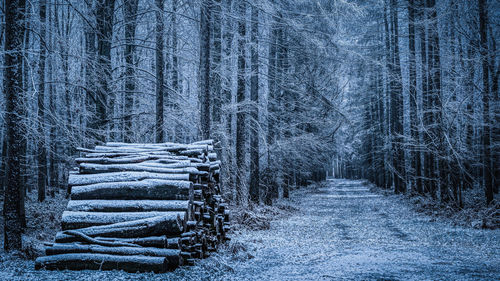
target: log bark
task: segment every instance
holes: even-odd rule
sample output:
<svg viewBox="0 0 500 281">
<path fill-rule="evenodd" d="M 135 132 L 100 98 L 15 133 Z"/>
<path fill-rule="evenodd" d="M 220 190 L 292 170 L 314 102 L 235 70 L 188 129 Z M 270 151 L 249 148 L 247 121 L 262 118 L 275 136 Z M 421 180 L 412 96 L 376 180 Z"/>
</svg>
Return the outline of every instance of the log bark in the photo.
<svg viewBox="0 0 500 281">
<path fill-rule="evenodd" d="M 130 256 L 139 255 L 148 256 L 178 258 L 180 257 L 180 250 L 168 249 L 164 249 L 149 247 L 109 247 L 98 245 L 85 245 L 77 243 L 72 243 L 70 244 L 54 244 L 53 246 L 46 248 L 46 255 L 54 255 L 76 253 L 86 253 L 105 254 L 126 256 Z"/>
<path fill-rule="evenodd" d="M 70 200 L 67 207 L 66 211 L 93 212 L 154 212 L 177 211 L 187 211 L 189 206 L 189 200 L 116 200 Z"/>
<path fill-rule="evenodd" d="M 81 212 L 65 211 L 62 216 L 61 226 L 63 230 L 77 229 L 89 227 L 93 226 L 108 225 L 116 223 L 139 220 L 140 219 L 144 219 L 162 216 L 170 218 L 165 222 L 170 225 L 175 226 L 179 217 L 184 218 L 186 212 L 124 212 L 120 213 L 112 212 Z"/>
<path fill-rule="evenodd" d="M 126 152 L 131 153 L 136 153 L 155 152 L 166 151 L 164 147 L 135 147 L 131 146 L 113 147 L 101 146 L 97 146 L 92 150 L 85 150 L 87 151 L 96 152 L 117 153 L 122 153 Z"/>
<path fill-rule="evenodd" d="M 75 161 L 77 163 L 84 163 L 105 164 L 121 164 L 140 163 L 149 160 L 153 159 L 157 159 L 157 157 L 150 156 L 146 155 L 142 156 L 128 155 L 127 156 L 117 157 L 98 157 L 86 158 L 88 157 L 80 158 L 76 158 Z"/>
<path fill-rule="evenodd" d="M 178 243 L 179 238 L 168 238 L 164 235 L 162 236 L 156 236 L 140 238 L 125 238 L 103 237 L 96 237 L 97 240 L 106 242 L 121 243 L 129 243 L 146 247 L 164 248 L 173 249 L 179 249 L 179 241 Z M 69 241 L 74 243 L 76 241 Z"/>
<path fill-rule="evenodd" d="M 94 175 L 96 174 L 72 174 L 69 176 L 68 183 L 70 186 L 83 185 L 112 182 L 139 181 L 147 179 L 177 180 L 188 181 L 190 177 L 188 173 L 184 174 L 163 174 L 159 173 L 139 172 L 135 172 L 117 172 L 102 174 Z"/>
<path fill-rule="evenodd" d="M 197 175 L 199 173 L 197 169 L 192 167 L 182 168 L 166 168 L 150 167 L 139 164 L 115 164 L 107 165 L 87 163 L 80 163 L 80 173 L 85 174 L 94 174 L 103 173 L 118 172 L 129 171 L 150 172 L 154 173 L 177 174 L 185 174 L 185 173 Z"/>
<path fill-rule="evenodd" d="M 116 241 L 104 241 L 93 238 L 75 230 L 67 230 L 69 231 L 65 231 L 65 233 L 71 235 L 76 239 L 78 239 L 74 241 L 81 241 L 86 243 L 99 245 L 109 247 L 140 247 L 140 245 L 138 245 L 126 242 Z"/>
<path fill-rule="evenodd" d="M 180 235 L 182 231 L 182 218 L 179 217 L 174 221 L 171 216 L 161 216 L 156 217 L 107 225 L 96 226 L 79 229 L 78 232 L 82 233 L 91 237 L 97 237 L 95 236 L 105 237 L 128 238 L 135 238 L 155 236 L 165 235 L 169 237 L 174 237 Z M 65 243 L 75 241 L 74 235 L 65 234 L 64 232 L 57 232 L 55 240 L 58 243 Z"/>
<path fill-rule="evenodd" d="M 119 145 L 115 142 L 116 146 L 97 146 L 93 149 L 77 148 L 79 151 L 93 153 L 137 153 L 160 152 L 180 152 L 184 150 L 189 150 L 198 149 L 210 151 L 213 151 L 213 145 L 203 144 L 168 144 L 170 143 L 162 144 L 137 144 Z"/>
<path fill-rule="evenodd" d="M 177 268 L 180 262 L 163 257 L 135 256 L 122 256 L 102 254 L 95 254 L 79 253 L 77 254 L 65 254 L 41 257 L 36 260 L 35 265 L 35 269 L 62 270 L 66 269 L 75 270 L 83 270 L 87 269 L 98 270 L 122 270 L 133 273 L 136 272 L 165 272 Z"/>
<path fill-rule="evenodd" d="M 171 142 L 157 143 L 133 143 L 115 142 L 107 142 L 105 146 L 108 147 L 132 147 L 151 148 L 163 147 L 176 146 L 180 144 Z"/>
<path fill-rule="evenodd" d="M 188 160 L 178 161 L 167 160 L 162 162 L 158 161 L 150 161 L 141 163 L 141 166 L 143 166 L 155 168 L 182 168 L 195 167 L 196 169 L 196 166 L 191 164 L 192 163 Z M 164 163 L 168 161 L 171 163 Z"/>
<path fill-rule="evenodd" d="M 142 199 L 163 200 L 190 200 L 192 197 L 192 183 L 188 181 L 149 180 L 142 180 L 144 181 L 132 182 L 103 183 L 81 186 L 76 186 L 72 188 L 71 200 L 82 200 L 95 199 L 126 200 L 131 199 L 138 200 Z"/>
</svg>

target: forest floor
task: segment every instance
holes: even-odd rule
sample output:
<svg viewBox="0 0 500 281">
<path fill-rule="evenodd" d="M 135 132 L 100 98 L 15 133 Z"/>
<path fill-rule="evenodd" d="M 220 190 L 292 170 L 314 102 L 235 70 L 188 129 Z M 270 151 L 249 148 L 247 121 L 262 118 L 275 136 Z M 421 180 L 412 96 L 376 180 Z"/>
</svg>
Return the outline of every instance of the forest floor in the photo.
<svg viewBox="0 0 500 281">
<path fill-rule="evenodd" d="M 237 229 L 231 236 L 232 240 L 227 243 L 215 254 L 191 267 L 182 267 L 173 272 L 162 274 L 130 274 L 120 271 L 102 272 L 92 271 L 70 272 L 34 271 L 34 262 L 0 253 L 0 280 L 192 280 L 388 280 L 498 280 L 500 273 L 500 230 L 477 229 L 454 225 L 449 221 L 416 212 L 407 199 L 401 196 L 391 195 L 372 192 L 364 181 L 341 180 L 331 180 L 315 188 L 303 189 L 292 192 L 291 200 L 281 201 L 274 207 L 245 212 L 239 211 L 235 219 Z M 268 217 L 274 218 L 269 224 Z"/>
</svg>

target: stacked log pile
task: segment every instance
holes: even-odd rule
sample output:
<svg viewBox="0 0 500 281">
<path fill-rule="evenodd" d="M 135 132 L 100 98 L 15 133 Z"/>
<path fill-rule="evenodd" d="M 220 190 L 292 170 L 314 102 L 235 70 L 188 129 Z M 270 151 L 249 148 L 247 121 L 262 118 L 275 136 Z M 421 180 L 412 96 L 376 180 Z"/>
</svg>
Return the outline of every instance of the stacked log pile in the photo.
<svg viewBox="0 0 500 281">
<path fill-rule="evenodd" d="M 142 271 L 164 272 L 185 264 L 193 264 L 196 259 L 205 258 L 225 240 L 229 225 L 229 215 L 220 193 L 219 177 L 220 173 L 220 163 L 214 150 L 214 144 L 211 139 L 190 144 L 167 143 L 148 144 L 109 143 L 90 149 L 81 149 L 84 157 L 75 159 L 79 166 L 79 171 L 70 174 L 68 182 L 72 196 L 62 217 L 62 231 L 57 233 L 54 244 L 46 248 L 46 256 L 38 258 L 34 268 L 59 269 L 93 269 L 106 270 L 119 269 L 131 272 Z"/>
</svg>

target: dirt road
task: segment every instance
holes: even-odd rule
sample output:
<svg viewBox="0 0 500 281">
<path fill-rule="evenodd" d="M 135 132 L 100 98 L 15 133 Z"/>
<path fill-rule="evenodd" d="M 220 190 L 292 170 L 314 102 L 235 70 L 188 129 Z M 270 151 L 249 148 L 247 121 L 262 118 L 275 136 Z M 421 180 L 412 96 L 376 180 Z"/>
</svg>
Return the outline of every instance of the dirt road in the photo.
<svg viewBox="0 0 500 281">
<path fill-rule="evenodd" d="M 330 180 L 326 188 L 296 195 L 301 212 L 289 218 L 273 223 L 270 231 L 247 234 L 237 239 L 252 245 L 254 258 L 242 263 L 230 265 L 234 271 L 230 274 L 223 276 L 229 279 L 278 280 L 412 280 L 461 280 L 476 279 L 494 280 L 500 278 L 500 231 L 466 229 L 450 226 L 442 222 L 430 222 L 430 218 L 415 213 L 401 203 L 385 196 L 370 192 L 367 186 L 361 181 L 339 180 Z"/>
</svg>

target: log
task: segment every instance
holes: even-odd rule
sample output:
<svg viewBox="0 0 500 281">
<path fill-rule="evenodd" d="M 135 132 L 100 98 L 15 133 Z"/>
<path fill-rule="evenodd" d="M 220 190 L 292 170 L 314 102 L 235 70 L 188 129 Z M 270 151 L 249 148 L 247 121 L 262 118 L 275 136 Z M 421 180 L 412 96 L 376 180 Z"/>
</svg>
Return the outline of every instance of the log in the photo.
<svg viewBox="0 0 500 281">
<path fill-rule="evenodd" d="M 77 163 L 85 163 L 106 164 L 119 164 L 136 163 L 140 163 L 151 159 L 154 157 L 148 156 L 137 156 L 133 155 L 135 156 L 120 157 L 116 157 L 112 158 L 108 157 L 83 158 L 76 158 L 75 161 Z"/>
<path fill-rule="evenodd" d="M 131 238 L 135 238 L 164 235 L 172 237 L 177 236 L 181 234 L 183 221 L 180 217 L 172 218 L 173 212 L 172 215 L 156 217 L 132 221 L 117 223 L 108 225 L 96 226 L 79 229 L 78 232 L 80 232 L 91 237 L 101 236 L 102 237 Z M 75 240 L 74 236 L 61 232 L 57 232 L 55 241 L 58 243 L 66 243 Z"/>
<path fill-rule="evenodd" d="M 170 163 L 169 163 L 155 162 L 144 162 L 140 164 L 143 166 L 155 168 L 182 168 L 195 167 L 197 166 L 193 166 L 189 160 L 176 160 L 166 159 L 169 161 L 174 161 Z"/>
<path fill-rule="evenodd" d="M 79 165 L 80 173 L 85 174 L 94 174 L 115 172 L 132 171 L 172 174 L 189 174 L 198 175 L 199 173 L 197 169 L 193 167 L 179 168 L 169 168 L 149 167 L 144 165 L 138 164 L 115 164 L 107 165 L 87 163 L 82 163 Z"/>
<path fill-rule="evenodd" d="M 138 245 L 145 247 L 165 248 L 172 249 L 179 249 L 178 238 L 168 238 L 164 235 L 162 236 L 156 236 L 140 238 L 125 238 L 103 237 L 96 237 L 95 239 L 101 241 L 117 243 L 128 243 Z M 70 241 L 73 242 L 75 241 Z"/>
<path fill-rule="evenodd" d="M 207 171 L 207 173 L 210 169 L 210 164 L 208 163 L 194 163 L 190 165 L 192 165 L 192 166 L 197 168 L 198 170 L 203 171 Z"/>
<path fill-rule="evenodd" d="M 156 236 L 133 238 L 127 238 L 105 237 L 99 237 L 101 236 L 94 237 L 86 236 L 97 241 L 97 243 L 91 242 L 87 242 L 90 244 L 102 245 L 107 246 L 102 243 L 112 243 L 110 245 L 135 245 L 145 247 L 150 247 L 172 249 L 179 249 L 179 244 L 178 237 L 169 238 L 165 235 L 160 236 Z M 68 243 L 80 242 L 85 241 L 79 237 L 69 235 L 65 235 L 62 233 L 58 233 L 57 238 L 59 239 L 58 242 L 63 244 Z M 62 240 L 59 238 L 65 238 Z M 47 246 L 52 246 L 53 242 L 52 244 Z M 63 232 L 67 233 L 68 231 Z"/>
<path fill-rule="evenodd" d="M 179 154 L 183 155 L 182 152 L 185 151 L 192 150 L 211 151 L 213 150 L 213 146 L 204 144 L 187 144 L 189 145 L 183 144 L 178 144 L 178 145 L 165 148 L 167 151 L 175 153 L 179 153 Z"/>
<path fill-rule="evenodd" d="M 158 212 L 173 211 L 187 211 L 189 207 L 189 200 L 69 200 L 66 211 L 95 212 L 149 212 L 154 211 Z"/>
<path fill-rule="evenodd" d="M 100 146 L 96 146 L 93 151 L 97 152 L 116 153 L 120 153 L 127 152 L 132 153 L 153 152 L 166 151 L 166 147 L 136 147 L 130 146 L 114 147 Z"/>
<path fill-rule="evenodd" d="M 113 212 L 84 212 L 64 211 L 61 219 L 62 230 L 67 230 L 84 228 L 94 226 L 106 225 L 149 218 L 162 216 L 171 218 L 167 223 L 174 226 L 178 217 L 184 218 L 186 212 L 119 212 L 121 213 Z"/>
<path fill-rule="evenodd" d="M 109 247 L 98 245 L 85 245 L 77 243 L 64 244 L 60 244 L 56 243 L 51 247 L 46 248 L 46 255 L 54 255 L 76 253 L 90 253 L 101 254 L 122 255 L 124 256 L 139 255 L 161 257 L 170 257 L 172 258 L 179 257 L 180 254 L 180 250 L 168 249 L 164 249 L 149 247 Z"/>
<path fill-rule="evenodd" d="M 82 186 L 76 186 L 72 188 L 71 199 L 77 200 L 101 199 L 105 200 L 109 199 L 116 200 L 124 200 L 133 199 L 137 200 L 141 199 L 162 200 L 189 200 L 192 196 L 192 183 L 188 181 L 177 181 L 150 179 L 146 179 L 148 180 L 124 182 L 115 182 L 101 183 Z"/>
<path fill-rule="evenodd" d="M 104 241 L 93 238 L 75 230 L 67 230 L 69 231 L 65 231 L 65 233 L 71 235 L 77 239 L 79 239 L 76 241 L 82 241 L 88 243 L 93 244 L 110 247 L 119 247 L 123 246 L 130 247 L 140 247 L 140 245 L 119 241 Z"/>
<path fill-rule="evenodd" d="M 202 155 L 204 154 L 206 150 L 204 149 L 191 149 L 187 150 L 183 150 L 179 152 L 181 155 L 192 156 L 197 156 Z"/>
<path fill-rule="evenodd" d="M 180 263 L 180 257 L 176 263 L 176 259 L 170 260 L 164 257 L 136 256 L 122 256 L 102 254 L 76 253 L 74 254 L 65 254 L 40 257 L 35 260 L 35 269 L 62 270 L 66 269 L 75 270 L 84 270 L 88 269 L 95 270 L 123 270 L 130 273 L 141 272 L 165 272 L 177 268 Z"/>
<path fill-rule="evenodd" d="M 107 142 L 106 145 L 108 147 L 121 147 L 125 146 L 130 147 L 165 147 L 179 145 L 178 143 L 169 142 L 161 143 L 133 143 L 115 142 Z"/>
<path fill-rule="evenodd" d="M 111 172 L 113 173 L 95 174 L 70 174 L 68 180 L 68 185 L 72 186 L 93 184 L 98 183 L 115 182 L 134 181 L 138 181 L 146 179 L 152 179 L 175 180 L 181 180 L 188 181 L 190 177 L 188 173 L 182 174 L 163 174 L 159 173 L 139 172 Z"/>
</svg>

